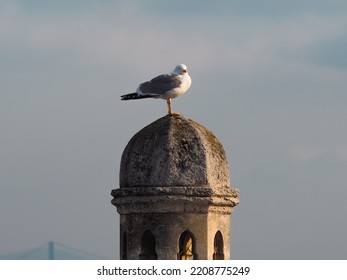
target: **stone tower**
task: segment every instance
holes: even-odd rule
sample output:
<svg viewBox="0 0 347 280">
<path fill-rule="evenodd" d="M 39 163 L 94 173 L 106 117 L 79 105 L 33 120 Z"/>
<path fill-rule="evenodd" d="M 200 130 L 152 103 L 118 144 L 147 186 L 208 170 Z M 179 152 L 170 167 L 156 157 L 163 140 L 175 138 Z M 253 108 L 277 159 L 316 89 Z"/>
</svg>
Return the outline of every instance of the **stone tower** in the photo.
<svg viewBox="0 0 347 280">
<path fill-rule="evenodd" d="M 200 259 L 205 260 L 230 258 L 230 216 L 235 206 L 239 203 L 237 189 L 230 188 L 230 181 L 228 164 L 224 149 L 216 137 L 207 129 L 201 125 L 182 116 L 174 116 L 168 115 L 161 118 L 139 131 L 129 142 L 122 155 L 120 171 L 120 188 L 112 190 L 112 204 L 117 207 L 120 217 L 120 253 L 121 259 L 137 260 L 142 259 L 158 259 L 163 260 L 186 259 Z"/>
</svg>

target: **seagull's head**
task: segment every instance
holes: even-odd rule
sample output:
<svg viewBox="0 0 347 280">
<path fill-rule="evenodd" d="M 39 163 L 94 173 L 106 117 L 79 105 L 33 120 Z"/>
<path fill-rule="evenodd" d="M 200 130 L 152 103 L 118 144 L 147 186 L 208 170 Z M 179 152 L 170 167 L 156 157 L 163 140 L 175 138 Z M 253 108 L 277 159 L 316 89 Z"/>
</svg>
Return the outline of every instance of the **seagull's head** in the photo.
<svg viewBox="0 0 347 280">
<path fill-rule="evenodd" d="M 180 64 L 176 66 L 173 72 L 175 74 L 181 75 L 186 74 L 188 73 L 187 66 L 183 64 Z"/>
</svg>

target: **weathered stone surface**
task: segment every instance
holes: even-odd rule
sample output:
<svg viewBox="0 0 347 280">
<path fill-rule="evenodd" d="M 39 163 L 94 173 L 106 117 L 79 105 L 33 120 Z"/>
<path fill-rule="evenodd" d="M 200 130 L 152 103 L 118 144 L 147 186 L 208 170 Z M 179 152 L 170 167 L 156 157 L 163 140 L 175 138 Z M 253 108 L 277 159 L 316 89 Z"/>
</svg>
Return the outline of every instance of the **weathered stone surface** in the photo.
<svg viewBox="0 0 347 280">
<path fill-rule="evenodd" d="M 130 140 L 123 153 L 121 161 L 120 176 L 120 187 L 155 186 L 204 186 L 212 188 L 229 188 L 230 180 L 227 160 L 224 149 L 216 137 L 208 129 L 197 123 L 182 116 L 172 116 L 168 115 L 159 119 L 141 130 Z"/>
<path fill-rule="evenodd" d="M 122 155 L 120 173 L 120 188 L 112 190 L 112 204 L 116 206 L 120 216 L 120 238 L 121 258 L 134 260 L 147 258 L 148 259 L 177 259 L 181 252 L 181 238 L 186 231 L 191 234 L 194 259 L 213 259 L 216 251 L 216 236 L 222 236 L 222 241 L 218 243 L 225 259 L 230 259 L 230 216 L 234 208 L 239 202 L 238 198 L 239 190 L 230 187 L 229 169 L 225 152 L 220 142 L 208 129 L 197 123 L 182 116 L 167 116 L 161 118 L 139 131 L 129 142 Z M 145 252 L 150 247 L 150 254 Z"/>
</svg>

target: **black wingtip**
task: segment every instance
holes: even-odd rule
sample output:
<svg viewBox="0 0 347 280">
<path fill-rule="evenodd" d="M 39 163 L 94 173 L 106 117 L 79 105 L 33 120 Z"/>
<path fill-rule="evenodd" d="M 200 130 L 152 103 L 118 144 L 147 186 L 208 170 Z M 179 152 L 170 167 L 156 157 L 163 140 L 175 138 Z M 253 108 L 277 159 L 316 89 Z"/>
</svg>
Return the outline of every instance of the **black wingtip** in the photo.
<svg viewBox="0 0 347 280">
<path fill-rule="evenodd" d="M 121 100 L 122 100 L 137 99 L 137 95 L 138 97 L 137 93 L 132 93 L 124 95 L 121 96 Z"/>
<path fill-rule="evenodd" d="M 133 100 L 147 98 L 153 97 L 150 95 L 140 95 L 136 93 L 131 93 L 129 94 L 123 95 L 121 96 L 121 100 Z"/>
</svg>

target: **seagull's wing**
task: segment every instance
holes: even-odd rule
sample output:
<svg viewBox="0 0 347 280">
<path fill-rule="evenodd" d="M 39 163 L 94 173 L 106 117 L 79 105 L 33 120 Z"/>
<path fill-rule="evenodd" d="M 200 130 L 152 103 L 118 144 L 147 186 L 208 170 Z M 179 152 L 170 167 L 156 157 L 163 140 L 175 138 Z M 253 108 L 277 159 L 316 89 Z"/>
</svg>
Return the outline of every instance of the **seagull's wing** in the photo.
<svg viewBox="0 0 347 280">
<path fill-rule="evenodd" d="M 180 86 L 181 82 L 179 75 L 171 74 L 164 74 L 156 77 L 149 81 L 143 83 L 139 85 L 138 91 L 145 95 L 150 95 L 154 97 L 157 96 L 164 94 L 169 91 L 175 88 Z"/>
</svg>

